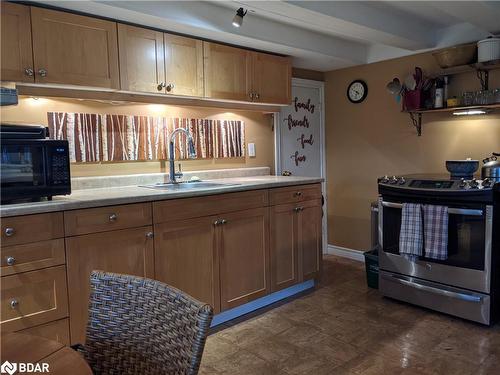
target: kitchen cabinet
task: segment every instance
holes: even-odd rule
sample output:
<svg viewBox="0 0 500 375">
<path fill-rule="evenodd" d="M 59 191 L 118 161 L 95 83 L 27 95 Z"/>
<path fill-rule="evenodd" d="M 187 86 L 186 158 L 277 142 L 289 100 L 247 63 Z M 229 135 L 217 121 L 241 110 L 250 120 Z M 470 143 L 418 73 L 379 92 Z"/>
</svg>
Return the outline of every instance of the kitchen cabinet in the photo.
<svg viewBox="0 0 500 375">
<path fill-rule="evenodd" d="M 252 85 L 253 101 L 265 103 L 287 104 L 291 102 L 291 62 L 290 58 L 262 53 L 252 52 Z"/>
<path fill-rule="evenodd" d="M 205 96 L 210 98 L 246 101 L 251 101 L 251 56 L 250 51 L 224 45 L 208 42 L 204 42 L 204 70 Z"/>
<path fill-rule="evenodd" d="M 90 291 L 89 283 L 91 271 L 96 270 L 134 275 L 138 276 L 154 278 L 153 234 L 151 225 L 143 227 L 90 234 L 66 238 L 66 250 L 68 277 L 70 323 L 71 343 L 84 343 L 87 320 Z"/>
<path fill-rule="evenodd" d="M 65 318 L 37 326 L 29 328 L 19 331 L 19 333 L 27 334 L 42 337 L 50 340 L 54 340 L 59 342 L 65 345 L 70 345 L 69 330 L 69 319 Z"/>
<path fill-rule="evenodd" d="M 296 204 L 292 203 L 273 206 L 270 209 L 270 250 L 271 272 L 271 290 L 274 292 L 296 284 L 299 280 L 298 271 L 298 213 Z"/>
<path fill-rule="evenodd" d="M 267 207 L 235 212 L 221 215 L 219 227 L 221 228 L 220 253 L 220 269 L 221 309 L 226 310 L 264 296 L 270 293 L 269 270 L 269 213 Z"/>
<path fill-rule="evenodd" d="M 155 279 L 166 283 L 182 290 L 200 301 L 211 304 L 214 308 L 215 313 L 220 312 L 218 248 L 217 250 L 219 232 L 215 224 L 217 217 L 210 217 L 195 218 L 164 223 L 155 225 Z"/>
<path fill-rule="evenodd" d="M 165 63 L 166 72 L 165 91 L 170 94 L 179 95 L 195 96 L 202 97 L 204 92 L 203 67 L 203 43 L 201 40 L 164 33 Z"/>
<path fill-rule="evenodd" d="M 118 24 L 118 36 L 120 71 L 120 81 L 122 90 L 132 91 L 153 92 L 153 93 L 164 92 L 165 72 L 165 63 L 163 33 L 158 31 L 137 27 L 122 24 Z"/>
<path fill-rule="evenodd" d="M 291 58 L 245 50 L 209 42 L 204 42 L 205 72 L 205 96 L 211 98 L 250 101 L 265 103 L 284 104 L 291 103 Z"/>
<path fill-rule="evenodd" d="M 4 81 L 27 82 L 34 82 L 32 46 L 30 8 L 27 6 L 1 1 L 1 8 L 1 79 Z"/>
<path fill-rule="evenodd" d="M 117 28 L 115 22 L 63 12 L 35 7 L 31 7 L 31 14 L 35 79 L 39 83 L 51 83 L 80 85 L 119 89 L 119 78 Z"/>
<path fill-rule="evenodd" d="M 303 202 L 299 205 L 297 233 L 298 233 L 298 245 L 300 281 L 318 278 L 321 270 L 322 244 L 322 212 L 321 199 Z"/>
</svg>

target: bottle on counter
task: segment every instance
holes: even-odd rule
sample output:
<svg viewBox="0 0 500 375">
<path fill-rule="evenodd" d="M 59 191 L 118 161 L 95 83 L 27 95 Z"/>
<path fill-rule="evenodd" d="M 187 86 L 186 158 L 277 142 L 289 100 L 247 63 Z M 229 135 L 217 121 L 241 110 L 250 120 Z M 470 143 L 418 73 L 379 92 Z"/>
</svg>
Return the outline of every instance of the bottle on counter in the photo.
<svg viewBox="0 0 500 375">
<path fill-rule="evenodd" d="M 448 90 L 449 77 L 448 76 L 444 76 L 443 79 L 443 102 L 444 106 L 447 106 L 447 101 L 449 97 Z"/>
<path fill-rule="evenodd" d="M 439 79 L 436 80 L 436 81 L 434 101 L 434 108 L 443 108 L 444 104 L 444 88 L 443 81 Z"/>
</svg>

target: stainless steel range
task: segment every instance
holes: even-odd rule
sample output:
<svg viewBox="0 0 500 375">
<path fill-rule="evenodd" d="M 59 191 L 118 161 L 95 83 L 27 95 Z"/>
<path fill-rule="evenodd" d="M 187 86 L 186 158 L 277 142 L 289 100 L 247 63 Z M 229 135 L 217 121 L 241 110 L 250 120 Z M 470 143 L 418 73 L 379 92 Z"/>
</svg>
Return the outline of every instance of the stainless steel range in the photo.
<svg viewBox="0 0 500 375">
<path fill-rule="evenodd" d="M 379 279 L 380 290 L 383 295 L 485 324 L 491 324 L 498 319 L 499 311 L 498 295 L 500 291 L 500 248 L 499 244 L 500 218 L 500 183 L 488 180 L 451 180 L 448 176 L 426 175 L 412 175 L 399 177 L 383 177 L 378 180 L 379 200 L 379 264 L 380 268 Z M 400 237 L 402 209 L 404 203 L 415 203 L 425 205 L 448 206 L 447 257 L 443 260 L 431 259 L 424 255 L 411 259 L 400 254 Z"/>
</svg>

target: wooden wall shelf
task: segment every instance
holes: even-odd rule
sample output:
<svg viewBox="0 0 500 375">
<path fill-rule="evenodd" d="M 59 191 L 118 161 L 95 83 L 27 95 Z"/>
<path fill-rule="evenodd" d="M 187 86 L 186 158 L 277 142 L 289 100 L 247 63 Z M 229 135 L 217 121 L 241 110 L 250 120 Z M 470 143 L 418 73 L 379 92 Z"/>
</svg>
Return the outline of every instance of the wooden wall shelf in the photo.
<svg viewBox="0 0 500 375">
<path fill-rule="evenodd" d="M 284 105 L 267 104 L 216 99 L 193 97 L 148 93 L 134 92 L 119 90 L 80 86 L 48 84 L 17 83 L 16 87 L 18 91 L 18 95 L 24 95 L 38 97 L 59 97 L 79 99 L 98 100 L 103 100 L 113 102 L 134 102 L 154 104 L 161 104 L 177 106 L 186 106 L 203 107 L 240 110 L 246 110 L 267 113 L 279 112 Z"/>
</svg>

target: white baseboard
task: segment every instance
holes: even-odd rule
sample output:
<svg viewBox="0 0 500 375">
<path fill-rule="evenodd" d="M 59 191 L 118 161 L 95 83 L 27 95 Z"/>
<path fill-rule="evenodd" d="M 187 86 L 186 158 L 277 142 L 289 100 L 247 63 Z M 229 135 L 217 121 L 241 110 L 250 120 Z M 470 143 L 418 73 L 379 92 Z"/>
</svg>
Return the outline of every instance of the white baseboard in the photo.
<svg viewBox="0 0 500 375">
<path fill-rule="evenodd" d="M 363 251 L 346 248 L 329 244 L 327 248 L 327 254 L 334 255 L 362 262 L 364 263 L 365 262 L 364 253 Z"/>
</svg>

